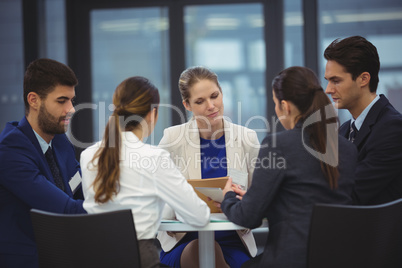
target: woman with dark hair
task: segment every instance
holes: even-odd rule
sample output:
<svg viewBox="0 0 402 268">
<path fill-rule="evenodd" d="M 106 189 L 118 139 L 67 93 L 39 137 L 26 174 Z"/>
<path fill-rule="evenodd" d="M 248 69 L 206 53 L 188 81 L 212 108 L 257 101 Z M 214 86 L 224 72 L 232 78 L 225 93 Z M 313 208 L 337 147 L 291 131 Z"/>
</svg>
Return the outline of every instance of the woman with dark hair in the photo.
<svg viewBox="0 0 402 268">
<path fill-rule="evenodd" d="M 158 90 L 148 79 L 141 77 L 132 77 L 125 80 L 117 87 L 113 97 L 114 111 L 106 127 L 103 140 L 88 148 L 81 155 L 81 163 L 83 180 L 84 202 L 84 207 L 88 213 L 97 213 L 123 209 L 131 209 L 132 211 L 138 240 L 141 259 L 141 267 L 159 267 L 159 257 L 154 241 L 160 222 L 164 205 L 168 204 L 176 213 L 181 221 L 196 226 L 205 226 L 209 220 L 210 210 L 206 204 L 199 198 L 172 161 L 168 152 L 162 149 L 143 143 L 143 139 L 151 134 L 157 121 L 159 98 Z"/>
<path fill-rule="evenodd" d="M 266 137 L 261 146 L 250 189 L 245 193 L 237 189 L 229 180 L 224 190 L 225 198 L 221 205 L 222 210 L 232 222 L 250 228 L 255 228 L 261 225 L 262 219 L 267 217 L 269 225 L 269 232 L 264 252 L 252 260 L 246 263 L 241 267 L 268 267 L 295 268 L 307 266 L 307 246 L 310 221 L 313 206 L 317 203 L 348 204 L 352 203 L 351 196 L 354 183 L 354 173 L 357 157 L 357 152 L 355 146 L 337 134 L 338 122 L 333 106 L 320 85 L 318 78 L 310 69 L 303 67 L 290 67 L 279 73 L 272 82 L 275 111 L 281 123 L 286 130 Z"/>
</svg>

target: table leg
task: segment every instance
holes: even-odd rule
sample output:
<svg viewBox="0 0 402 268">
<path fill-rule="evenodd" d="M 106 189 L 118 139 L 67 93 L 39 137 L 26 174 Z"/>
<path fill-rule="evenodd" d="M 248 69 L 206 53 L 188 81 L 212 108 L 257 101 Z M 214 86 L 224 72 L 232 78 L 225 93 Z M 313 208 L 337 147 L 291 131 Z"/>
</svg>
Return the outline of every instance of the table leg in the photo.
<svg viewBox="0 0 402 268">
<path fill-rule="evenodd" d="M 199 231 L 199 258 L 200 268 L 210 268 L 215 267 L 215 260 L 214 231 Z"/>
</svg>

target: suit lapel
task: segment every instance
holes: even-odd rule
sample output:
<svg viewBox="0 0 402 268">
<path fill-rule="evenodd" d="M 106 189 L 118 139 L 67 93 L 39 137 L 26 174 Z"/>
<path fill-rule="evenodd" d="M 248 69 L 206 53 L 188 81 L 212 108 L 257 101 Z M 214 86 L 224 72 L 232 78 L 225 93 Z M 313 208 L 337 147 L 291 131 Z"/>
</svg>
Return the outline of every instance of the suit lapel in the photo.
<svg viewBox="0 0 402 268">
<path fill-rule="evenodd" d="M 31 126 L 27 120 L 25 116 L 20 122 L 19 121 L 18 127 L 31 142 L 36 150 L 38 157 L 41 163 L 39 164 L 41 164 L 40 168 L 44 174 L 47 180 L 48 180 L 54 184 L 54 180 L 49 166 L 41 148 L 38 140 Z"/>
<path fill-rule="evenodd" d="M 185 143 L 185 148 L 186 159 L 189 163 L 188 164 L 188 169 L 189 179 L 201 179 L 201 160 L 200 156 L 201 152 L 200 147 L 200 139 L 198 127 L 195 119 L 193 119 L 186 124 L 186 128 L 185 133 L 189 134 L 188 135 L 188 142 Z"/>
<path fill-rule="evenodd" d="M 24 118 L 19 122 L 18 127 L 30 141 L 31 141 L 38 153 L 42 155 L 42 157 L 46 164 L 47 163 L 44 157 L 44 155 L 39 143 L 38 139 L 37 139 L 31 126 L 27 120 L 26 117 L 22 117 Z"/>
<path fill-rule="evenodd" d="M 228 160 L 228 168 L 234 169 L 234 168 L 239 166 L 237 162 L 238 159 L 242 160 L 242 149 L 240 143 L 239 137 L 238 128 L 237 126 L 225 120 L 224 121 L 225 145 L 226 149 L 226 156 Z"/>
<path fill-rule="evenodd" d="M 201 172 L 201 160 L 200 155 L 201 155 L 199 131 L 195 120 L 192 120 L 187 124 L 185 133 L 188 133 L 188 137 L 190 142 L 186 143 L 186 159 L 188 159 L 189 163 L 188 169 L 189 179 L 202 179 Z M 229 159 L 232 161 L 228 161 L 228 168 L 235 168 L 240 163 L 236 163 L 236 159 L 241 159 L 242 153 L 242 149 L 240 144 L 239 146 L 238 128 L 233 124 L 225 120 L 224 121 L 224 129 L 225 137 L 226 155 L 227 159 Z"/>
<path fill-rule="evenodd" d="M 379 115 L 381 111 L 389 102 L 387 98 L 383 95 L 380 95 L 380 99 L 373 105 L 366 117 L 361 127 L 356 136 L 354 143 L 359 149 L 361 147 L 360 146 L 365 139 L 370 133 L 371 132 L 371 128 L 376 122 Z"/>
<path fill-rule="evenodd" d="M 49 166 L 44 155 L 37 138 L 31 126 L 25 117 L 19 122 L 18 127 L 27 137 L 30 140 L 37 151 L 37 153 L 41 162 L 41 168 L 45 175 L 46 179 L 55 184 L 54 179 Z M 66 189 L 71 192 L 70 187 L 67 187 L 65 182 L 66 180 L 63 175 L 66 174 L 63 168 L 65 166 L 60 164 L 62 159 L 62 153 L 57 150 L 57 140 L 56 135 L 52 142 L 52 145 L 58 167 L 59 167 L 65 188 Z"/>
<path fill-rule="evenodd" d="M 349 120 L 343 124 L 342 125 L 339 130 L 339 135 L 341 135 L 341 136 L 346 138 L 347 140 L 349 137 L 349 132 L 350 128 L 351 120 Z"/>
</svg>

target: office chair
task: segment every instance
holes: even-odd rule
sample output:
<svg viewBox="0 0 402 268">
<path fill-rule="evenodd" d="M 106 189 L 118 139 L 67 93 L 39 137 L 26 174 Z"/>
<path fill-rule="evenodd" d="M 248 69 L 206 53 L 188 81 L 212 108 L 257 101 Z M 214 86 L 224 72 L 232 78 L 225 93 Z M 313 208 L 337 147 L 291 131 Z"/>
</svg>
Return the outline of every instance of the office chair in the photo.
<svg viewBox="0 0 402 268">
<path fill-rule="evenodd" d="M 381 205 L 369 206 L 353 206 L 339 205 L 319 204 L 314 207 L 311 220 L 308 249 L 308 268 L 372 268 L 377 268 L 384 267 L 391 268 L 402 267 L 402 198 L 395 201 Z"/>
<path fill-rule="evenodd" d="M 132 213 L 129 209 L 104 213 L 94 214 L 84 214 L 74 215 L 50 213 L 35 209 L 30 212 L 38 250 L 40 268 L 89 268 L 87 267 L 106 268 L 117 267 L 122 268 L 129 267 L 131 268 L 136 267 L 140 268 L 140 258 L 137 238 Z"/>
</svg>

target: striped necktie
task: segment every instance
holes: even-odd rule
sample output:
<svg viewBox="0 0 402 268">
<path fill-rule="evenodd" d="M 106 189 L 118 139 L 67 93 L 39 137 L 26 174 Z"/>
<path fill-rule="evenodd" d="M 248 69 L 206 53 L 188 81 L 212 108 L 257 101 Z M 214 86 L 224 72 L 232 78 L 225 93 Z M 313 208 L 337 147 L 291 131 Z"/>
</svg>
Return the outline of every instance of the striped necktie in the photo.
<svg viewBox="0 0 402 268">
<path fill-rule="evenodd" d="M 62 190 L 63 191 L 64 191 L 64 187 L 63 180 L 61 176 L 60 171 L 54 157 L 53 151 L 51 147 L 49 145 L 49 147 L 45 154 L 45 157 L 51 170 L 56 186 Z"/>
<path fill-rule="evenodd" d="M 358 131 L 355 125 L 355 123 L 354 121 L 351 125 L 349 135 L 349 141 L 351 141 L 353 143 L 356 137 L 356 135 Z"/>
</svg>

